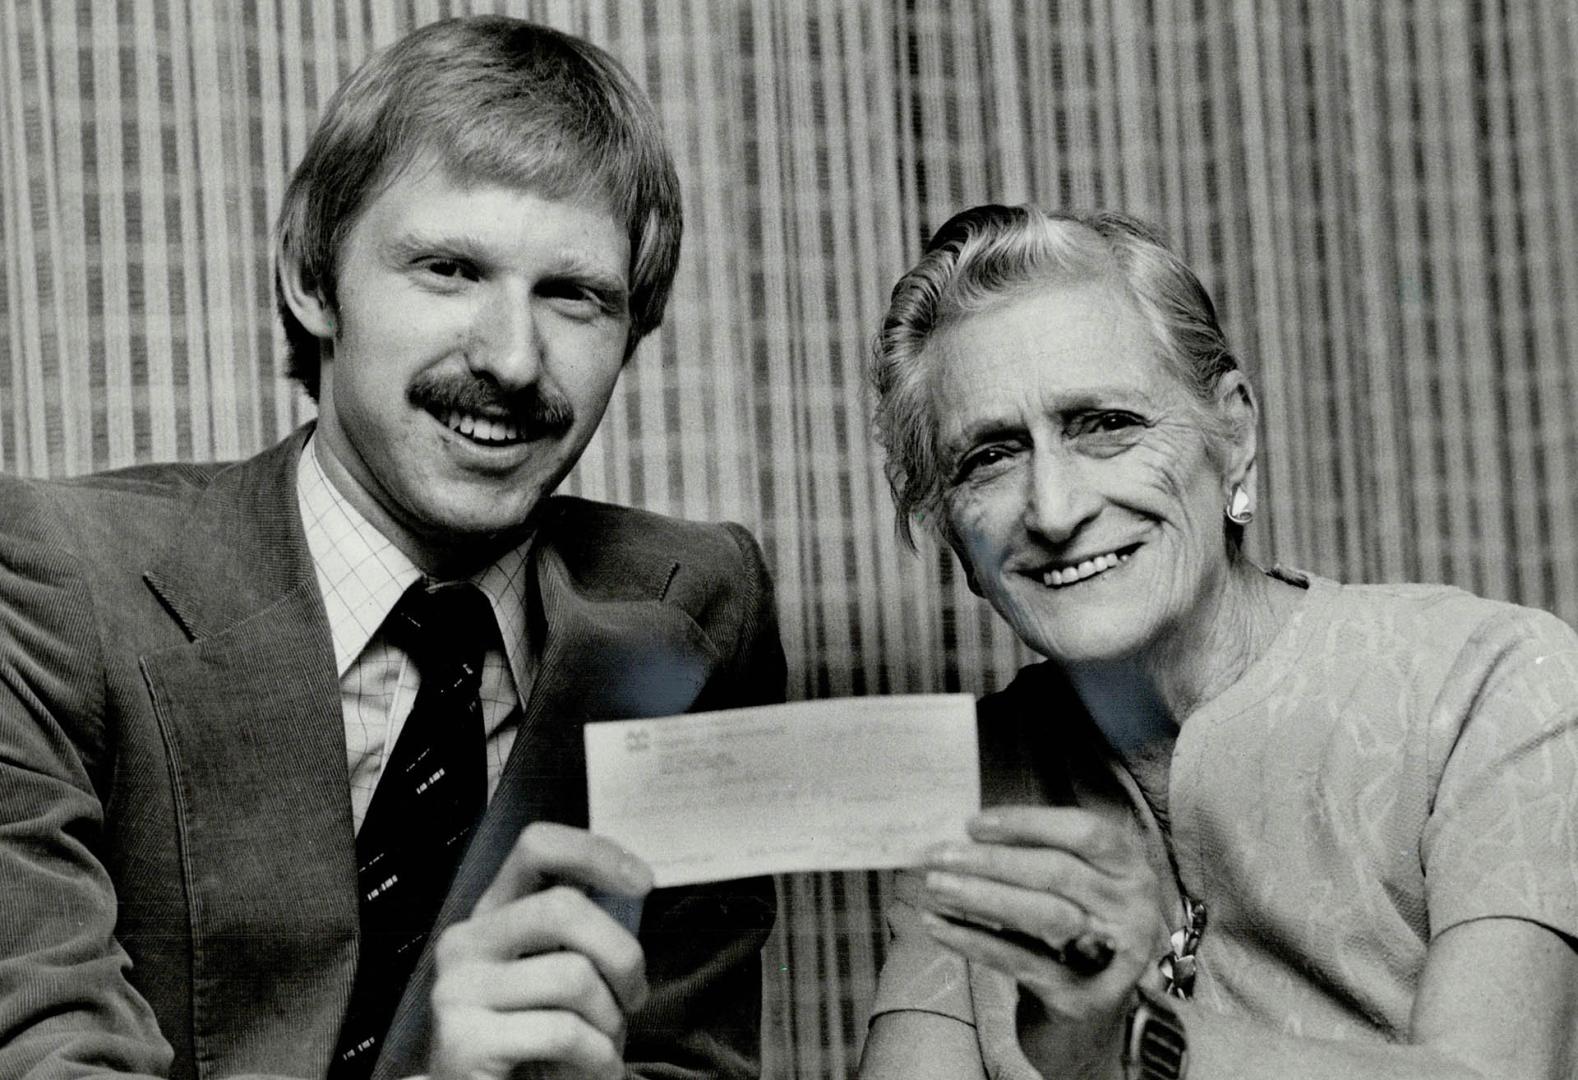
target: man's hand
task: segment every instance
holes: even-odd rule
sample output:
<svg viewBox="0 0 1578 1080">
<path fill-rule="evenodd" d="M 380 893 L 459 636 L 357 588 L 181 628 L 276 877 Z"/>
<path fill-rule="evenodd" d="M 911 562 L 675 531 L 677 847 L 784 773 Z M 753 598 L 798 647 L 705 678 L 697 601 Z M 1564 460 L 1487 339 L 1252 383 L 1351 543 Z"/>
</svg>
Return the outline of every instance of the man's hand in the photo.
<svg viewBox="0 0 1578 1080">
<path fill-rule="evenodd" d="M 611 842 L 581 830 L 555 824 L 535 823 L 526 828 L 468 920 L 447 928 L 436 945 L 437 976 L 433 993 L 434 1041 L 429 1073 L 434 1080 L 508 1080 L 519 1065 L 532 1077 L 614 1080 L 623 1076 L 623 1050 L 627 1017 L 642 1005 L 647 995 L 644 956 L 633 934 L 595 904 L 583 889 L 643 898 L 652 886 L 651 872 L 642 861 Z"/>
</svg>

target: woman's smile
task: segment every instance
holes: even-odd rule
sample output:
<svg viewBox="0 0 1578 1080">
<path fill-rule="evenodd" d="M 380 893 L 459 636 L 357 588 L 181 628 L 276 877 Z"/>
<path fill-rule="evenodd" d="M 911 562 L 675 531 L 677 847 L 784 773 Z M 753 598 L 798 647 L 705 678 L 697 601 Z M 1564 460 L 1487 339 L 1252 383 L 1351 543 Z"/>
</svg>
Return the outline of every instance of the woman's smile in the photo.
<svg viewBox="0 0 1578 1080">
<path fill-rule="evenodd" d="M 1092 556 L 1073 559 L 1048 568 L 1040 575 L 1043 584 L 1054 589 L 1063 588 L 1084 582 L 1118 568 L 1129 560 L 1139 545 L 1130 545 Z"/>
<path fill-rule="evenodd" d="M 1212 457 L 1190 392 L 1165 365 L 1146 321 L 1128 300 L 1103 283 L 1027 292 L 959 321 L 937 337 L 933 394 L 950 482 L 944 497 L 951 535 L 976 587 L 1036 651 L 1069 664 L 1115 660 L 1154 651 L 1213 602 L 1227 557 L 1221 515 L 1226 484 Z"/>
</svg>

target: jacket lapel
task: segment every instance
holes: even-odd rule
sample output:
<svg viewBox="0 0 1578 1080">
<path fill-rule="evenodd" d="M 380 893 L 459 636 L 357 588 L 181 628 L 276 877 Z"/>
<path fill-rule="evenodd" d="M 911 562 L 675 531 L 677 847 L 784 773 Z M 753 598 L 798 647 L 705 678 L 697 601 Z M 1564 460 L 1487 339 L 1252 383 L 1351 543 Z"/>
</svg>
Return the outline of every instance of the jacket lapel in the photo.
<svg viewBox="0 0 1578 1080">
<path fill-rule="evenodd" d="M 142 668 L 169 751 L 193 929 L 193 1001 L 196 1059 L 218 1070 L 259 1068 L 320 1073 L 327 1064 L 354 970 L 357 919 L 353 833 L 346 776 L 343 725 L 329 631 L 296 506 L 295 469 L 306 431 L 259 457 L 221 472 L 200 495 L 183 535 L 145 577 L 187 634 L 188 643 L 142 657 Z M 247 1023 L 248 1016 L 269 1016 L 268 1024 Z"/>
<path fill-rule="evenodd" d="M 464 859 L 393 1022 L 372 1080 L 390 1080 L 423 1072 L 427 1067 L 434 946 L 442 930 L 467 916 L 495 876 L 523 828 L 532 821 L 553 821 L 579 827 L 587 825 L 585 761 L 581 727 L 590 720 L 678 714 L 690 707 L 720 661 L 715 649 L 688 614 L 660 598 L 677 565 L 671 558 L 647 567 L 627 567 L 628 579 L 615 583 L 577 580 L 555 544 L 553 527 L 544 525 L 533 558 L 534 603 L 529 606 L 536 675 L 520 729 L 498 787 Z"/>
</svg>

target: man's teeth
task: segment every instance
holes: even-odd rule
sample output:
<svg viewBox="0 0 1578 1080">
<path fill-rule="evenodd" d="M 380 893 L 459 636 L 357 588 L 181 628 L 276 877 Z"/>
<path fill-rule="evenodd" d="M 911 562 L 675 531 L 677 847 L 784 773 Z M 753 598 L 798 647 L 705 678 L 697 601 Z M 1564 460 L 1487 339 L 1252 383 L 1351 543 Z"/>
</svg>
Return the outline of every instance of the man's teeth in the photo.
<svg viewBox="0 0 1578 1080">
<path fill-rule="evenodd" d="M 445 414 L 443 421 L 450 429 L 475 441 L 500 443 L 517 441 L 522 437 L 519 428 L 513 423 L 492 420 L 452 410 Z"/>
<path fill-rule="evenodd" d="M 1052 587 L 1059 587 L 1089 578 L 1112 568 L 1129 559 L 1130 553 L 1119 554 L 1115 552 L 1097 556 L 1074 565 L 1061 569 L 1055 568 L 1048 571 L 1043 575 L 1043 584 Z"/>
</svg>

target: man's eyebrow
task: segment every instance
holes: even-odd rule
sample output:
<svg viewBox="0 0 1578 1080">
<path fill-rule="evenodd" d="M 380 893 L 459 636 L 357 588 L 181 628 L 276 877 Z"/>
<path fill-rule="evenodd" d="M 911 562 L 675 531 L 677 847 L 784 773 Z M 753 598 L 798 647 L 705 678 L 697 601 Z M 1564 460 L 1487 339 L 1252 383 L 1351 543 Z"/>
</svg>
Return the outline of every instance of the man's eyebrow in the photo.
<svg viewBox="0 0 1578 1080">
<path fill-rule="evenodd" d="M 546 277 L 572 280 L 609 297 L 624 299 L 628 296 L 629 286 L 625 275 L 603 264 L 591 261 L 574 252 L 563 252 L 557 270 Z"/>
<path fill-rule="evenodd" d="M 430 232 L 409 230 L 387 239 L 383 245 L 385 251 L 403 257 L 415 257 L 439 252 L 457 255 L 480 255 L 486 246 L 464 232 Z"/>
<path fill-rule="evenodd" d="M 403 262 L 436 255 L 465 259 L 485 266 L 495 261 L 487 242 L 463 232 L 411 232 L 387 240 L 384 250 L 393 261 Z M 622 301 L 628 297 L 629 287 L 625 275 L 620 271 L 589 259 L 574 251 L 562 251 L 543 278 L 574 281 L 605 296 Z"/>
</svg>

